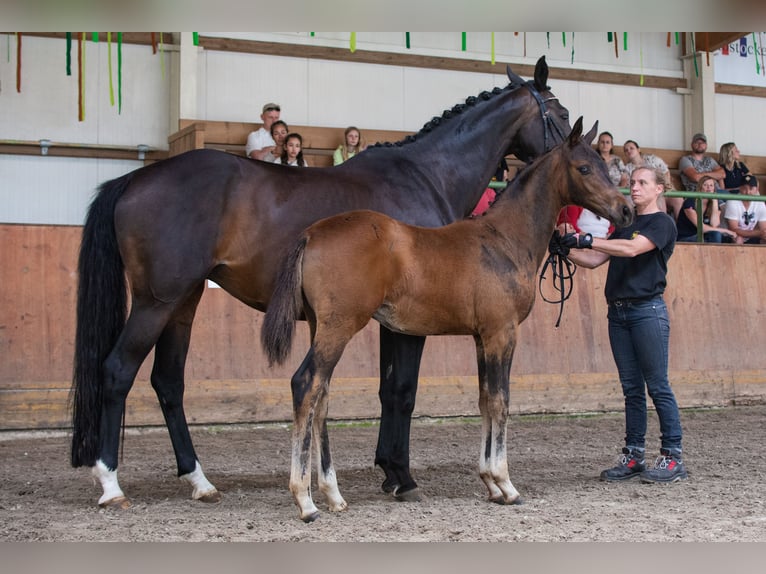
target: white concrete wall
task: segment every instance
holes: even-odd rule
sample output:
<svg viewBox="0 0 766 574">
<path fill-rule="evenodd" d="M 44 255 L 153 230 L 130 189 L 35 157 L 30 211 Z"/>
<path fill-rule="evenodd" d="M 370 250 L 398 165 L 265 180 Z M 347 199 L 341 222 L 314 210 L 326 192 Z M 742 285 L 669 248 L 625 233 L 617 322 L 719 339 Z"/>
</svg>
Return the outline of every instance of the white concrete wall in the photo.
<svg viewBox="0 0 766 574">
<path fill-rule="evenodd" d="M 526 37 L 509 32 L 495 34 L 497 73 L 489 74 L 425 69 L 199 50 L 197 61 L 197 119 L 257 122 L 262 104 L 271 100 L 281 104 L 285 121 L 293 124 L 360 127 L 415 131 L 431 118 L 465 98 L 507 83 L 505 62 L 532 64 L 544 53 L 552 67 L 683 77 L 679 46 L 666 47 L 666 33 L 629 33 L 628 50 L 624 51 L 622 32 L 618 34 L 619 57 L 615 59 L 613 44 L 607 43 L 607 32 L 585 33 L 567 34 L 565 47 L 560 32 L 550 32 L 550 49 L 546 33 L 527 33 Z M 124 46 L 122 115 L 109 102 L 106 42 L 86 44 L 86 121 L 77 120 L 77 75 L 65 76 L 65 40 L 24 37 L 21 95 L 15 92 L 15 45 L 11 44 L 10 62 L 5 53 L 7 35 L 0 34 L 0 140 L 39 140 L 133 146 L 143 144 L 166 149 L 170 120 L 170 55 L 153 55 L 150 46 Z M 0 222 L 80 224 L 96 184 L 140 166 L 140 162 L 0 155 Z M 647 147 L 684 149 L 683 96 L 672 91 L 631 85 L 606 85 L 553 79 L 548 83 L 574 119 L 583 114 L 587 125 L 599 119 L 599 129 L 613 132 L 617 145 L 630 138 Z M 403 32 L 357 34 L 357 49 L 490 60 L 490 33 L 467 33 L 467 50 L 462 52 L 460 32 L 411 33 L 411 50 L 406 50 Z M 758 136 L 766 131 L 766 99 L 718 95 L 716 128 L 719 141 L 735 140 L 744 154 L 766 155 L 766 139 Z M 264 41 L 349 48 L 349 33 L 318 33 L 313 37 L 306 33 L 243 33 L 218 35 Z M 116 45 L 113 45 L 113 79 L 116 87 Z"/>
</svg>

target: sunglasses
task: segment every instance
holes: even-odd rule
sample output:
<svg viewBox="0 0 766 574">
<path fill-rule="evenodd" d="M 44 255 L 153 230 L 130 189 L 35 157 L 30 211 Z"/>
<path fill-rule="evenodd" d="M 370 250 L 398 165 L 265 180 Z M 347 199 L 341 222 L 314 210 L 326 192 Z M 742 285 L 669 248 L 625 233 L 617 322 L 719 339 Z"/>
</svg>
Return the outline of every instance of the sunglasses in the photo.
<svg viewBox="0 0 766 574">
<path fill-rule="evenodd" d="M 743 215 L 743 217 L 745 225 L 749 225 L 751 221 L 752 221 L 756 218 L 755 217 L 754 213 L 750 213 L 746 211 L 745 211 Z"/>
</svg>

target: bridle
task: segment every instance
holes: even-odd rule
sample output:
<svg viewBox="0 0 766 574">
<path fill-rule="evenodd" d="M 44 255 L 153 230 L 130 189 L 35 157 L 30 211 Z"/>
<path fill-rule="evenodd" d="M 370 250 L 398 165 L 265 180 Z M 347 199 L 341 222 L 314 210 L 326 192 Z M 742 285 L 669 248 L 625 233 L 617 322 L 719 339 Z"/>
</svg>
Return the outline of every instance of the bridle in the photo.
<svg viewBox="0 0 766 574">
<path fill-rule="evenodd" d="M 552 147 L 550 144 L 552 130 L 554 130 L 559 137 L 561 143 L 565 140 L 567 134 L 564 134 L 559 127 L 555 124 L 550 116 L 550 111 L 545 104 L 547 102 L 559 99 L 555 96 L 544 99 L 535 86 L 533 81 L 531 80 L 524 83 L 537 102 L 539 107 L 544 131 L 544 149 L 547 153 Z"/>
</svg>

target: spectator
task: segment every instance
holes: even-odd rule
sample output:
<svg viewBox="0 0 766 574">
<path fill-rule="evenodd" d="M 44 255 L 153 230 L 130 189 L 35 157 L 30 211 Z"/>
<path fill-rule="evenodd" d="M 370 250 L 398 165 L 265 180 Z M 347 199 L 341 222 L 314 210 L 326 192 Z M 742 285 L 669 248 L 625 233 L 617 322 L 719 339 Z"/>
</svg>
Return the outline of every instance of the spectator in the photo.
<svg viewBox="0 0 766 574">
<path fill-rule="evenodd" d="M 277 158 L 274 163 L 292 166 L 305 167 L 309 167 L 303 156 L 302 149 L 302 136 L 297 133 L 291 133 L 286 136 L 284 144 L 284 150 L 280 158 Z"/>
<path fill-rule="evenodd" d="M 275 103 L 268 103 L 263 106 L 261 115 L 262 125 L 258 130 L 252 132 L 248 135 L 245 153 L 247 157 L 254 159 L 263 160 L 267 154 L 274 151 L 275 143 L 270 133 L 271 127 L 274 122 L 280 119 L 281 110 L 279 105 Z"/>
<path fill-rule="evenodd" d="M 353 126 L 348 126 L 344 132 L 344 143 L 340 145 L 335 151 L 333 157 L 333 165 L 339 165 L 365 149 L 366 145 L 362 139 L 360 130 Z"/>
<path fill-rule="evenodd" d="M 724 170 L 715 159 L 705 155 L 707 148 L 707 141 L 706 136 L 702 133 L 698 133 L 693 136 L 691 145 L 692 153 L 681 158 L 679 162 L 679 169 L 681 177 L 685 190 L 690 191 L 697 191 L 698 182 L 704 176 L 708 176 L 714 178 L 715 187 L 722 188 L 725 175 Z"/>
<path fill-rule="evenodd" d="M 629 175 L 626 171 L 622 159 L 613 152 L 613 137 L 610 132 L 604 131 L 599 136 L 597 142 L 597 151 L 606 164 L 609 174 L 610 179 L 614 185 L 623 188 L 627 186 Z"/>
<path fill-rule="evenodd" d="M 722 187 L 732 193 L 739 193 L 741 187 L 744 183 L 745 176 L 749 173 L 749 169 L 740 159 L 740 154 L 739 150 L 734 142 L 729 142 L 721 145 L 718 162 L 724 170 L 725 176 Z"/>
<path fill-rule="evenodd" d="M 657 155 L 641 153 L 639 144 L 634 140 L 627 140 L 623 146 L 623 150 L 625 158 L 625 167 L 629 178 L 635 168 L 642 166 L 648 166 L 657 170 L 661 173 L 665 183 L 665 190 L 673 190 L 672 179 L 667 165 L 665 161 Z M 663 193 L 658 200 L 658 204 L 661 210 L 668 212 L 677 220 L 680 213 L 683 202 L 683 198 L 672 198 L 666 197 Z"/>
<path fill-rule="evenodd" d="M 497 196 L 497 192 L 492 187 L 487 187 L 477 204 L 471 212 L 471 216 L 474 217 L 484 214 L 494 202 Z M 497 169 L 491 181 L 496 182 L 508 182 L 508 165 L 504 156 L 500 161 Z"/>
<path fill-rule="evenodd" d="M 731 238 L 726 242 L 735 241 L 736 233 L 726 228 L 720 228 L 720 210 L 717 200 L 713 199 L 704 199 L 700 202 L 703 215 L 703 236 L 704 242 L 717 243 L 722 243 L 724 236 Z M 677 223 L 678 237 L 677 242 L 697 242 L 697 226 L 698 218 L 695 198 L 688 198 L 683 201 L 682 212 L 679 216 Z M 715 181 L 710 175 L 703 175 L 697 182 L 700 192 L 715 193 Z"/>
<path fill-rule="evenodd" d="M 264 156 L 263 161 L 274 163 L 278 157 L 280 158 L 284 150 L 284 143 L 289 130 L 287 124 L 281 120 L 277 120 L 272 124 L 270 132 L 275 144 L 275 148 Z"/>
<path fill-rule="evenodd" d="M 727 200 L 725 210 L 725 218 L 728 228 L 736 233 L 735 243 L 740 244 L 751 244 L 766 243 L 766 205 L 760 201 L 747 201 L 744 196 L 759 195 L 757 178 L 751 174 L 746 174 L 740 190 L 743 196 L 743 200 Z"/>
</svg>

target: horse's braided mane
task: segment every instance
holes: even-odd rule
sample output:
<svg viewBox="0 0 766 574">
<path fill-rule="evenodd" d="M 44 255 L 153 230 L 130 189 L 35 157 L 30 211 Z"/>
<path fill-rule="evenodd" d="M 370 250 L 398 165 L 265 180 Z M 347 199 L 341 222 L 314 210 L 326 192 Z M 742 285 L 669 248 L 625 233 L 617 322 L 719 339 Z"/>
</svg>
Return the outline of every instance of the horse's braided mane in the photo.
<svg viewBox="0 0 766 574">
<path fill-rule="evenodd" d="M 428 133 L 441 124 L 444 120 L 448 120 L 460 114 L 470 107 L 474 106 L 481 101 L 486 101 L 507 90 L 511 90 L 519 87 L 522 85 L 510 83 L 504 88 L 496 87 L 491 91 L 483 91 L 477 96 L 470 96 L 466 98 L 465 103 L 458 103 L 451 109 L 445 110 L 441 117 L 435 116 L 430 120 L 415 134 L 411 134 L 396 142 L 377 142 L 369 147 L 399 147 L 406 144 L 415 142 L 419 136 Z"/>
</svg>

